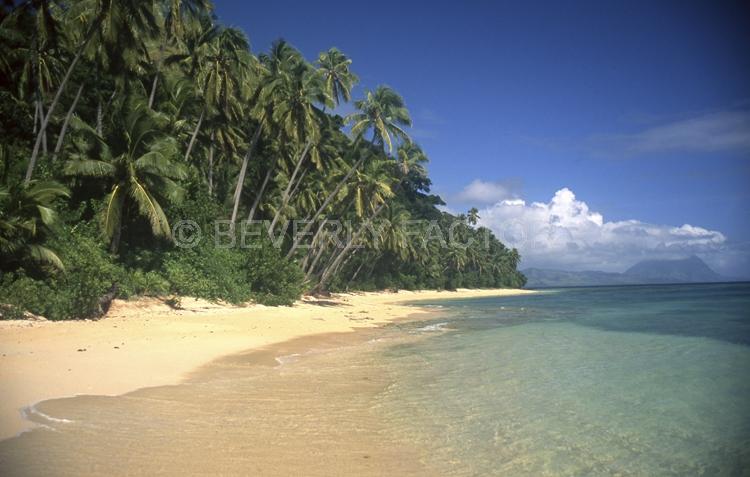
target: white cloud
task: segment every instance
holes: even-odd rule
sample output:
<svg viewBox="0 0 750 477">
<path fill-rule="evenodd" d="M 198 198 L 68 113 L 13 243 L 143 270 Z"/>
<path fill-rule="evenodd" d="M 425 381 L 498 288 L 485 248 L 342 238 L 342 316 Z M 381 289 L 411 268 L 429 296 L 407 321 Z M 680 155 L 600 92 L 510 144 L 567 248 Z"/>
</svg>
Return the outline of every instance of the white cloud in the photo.
<svg viewBox="0 0 750 477">
<path fill-rule="evenodd" d="M 594 151 L 598 151 L 606 155 L 619 154 L 630 156 L 653 153 L 670 152 L 712 152 L 738 150 L 750 150 L 750 111 L 734 111 L 730 110 L 696 116 L 654 126 L 633 134 L 613 134 L 591 137 L 590 144 Z"/>
<path fill-rule="evenodd" d="M 650 224 L 636 220 L 607 222 L 601 214 L 591 210 L 585 202 L 577 199 L 571 190 L 564 188 L 556 192 L 549 202 L 528 203 L 520 199 L 510 199 L 502 200 L 480 211 L 480 224 L 489 228 L 507 245 L 518 248 L 522 256 L 522 267 L 535 267 L 584 270 L 622 271 L 640 260 L 651 258 L 680 258 L 696 253 L 710 263 L 717 264 L 726 248 L 726 237 L 720 232 L 688 224 L 680 226 Z"/>
<path fill-rule="evenodd" d="M 456 202 L 469 203 L 473 205 L 480 205 L 494 203 L 508 199 L 515 198 L 515 194 L 512 190 L 511 186 L 503 182 L 484 181 L 480 179 L 475 179 L 462 190 L 455 198 Z"/>
</svg>

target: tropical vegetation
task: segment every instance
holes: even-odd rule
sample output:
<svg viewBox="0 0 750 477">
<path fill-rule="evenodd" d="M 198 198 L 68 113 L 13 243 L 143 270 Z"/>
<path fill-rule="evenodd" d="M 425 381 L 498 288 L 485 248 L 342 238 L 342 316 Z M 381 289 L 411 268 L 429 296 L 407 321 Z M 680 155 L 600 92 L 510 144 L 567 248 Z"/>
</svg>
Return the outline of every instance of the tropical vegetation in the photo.
<svg viewBox="0 0 750 477">
<path fill-rule="evenodd" d="M 236 303 L 251 301 L 286 305 L 308 291 L 522 286 L 526 280 L 517 270 L 519 253 L 502 245 L 488 229 L 479 226 L 476 208 L 459 217 L 442 210 L 443 200 L 430 192 L 426 153 L 409 135 L 412 119 L 404 99 L 390 87 L 361 88 L 351 59 L 334 47 L 309 60 L 288 42 L 278 39 L 265 53 L 253 53 L 245 32 L 219 24 L 208 0 L 29 0 L 0 6 L 0 238 L 0 300 L 6 317 L 21 309 L 56 319 L 99 315 L 102 295 L 189 295 Z M 342 104 L 350 102 L 354 113 L 341 116 Z"/>
</svg>

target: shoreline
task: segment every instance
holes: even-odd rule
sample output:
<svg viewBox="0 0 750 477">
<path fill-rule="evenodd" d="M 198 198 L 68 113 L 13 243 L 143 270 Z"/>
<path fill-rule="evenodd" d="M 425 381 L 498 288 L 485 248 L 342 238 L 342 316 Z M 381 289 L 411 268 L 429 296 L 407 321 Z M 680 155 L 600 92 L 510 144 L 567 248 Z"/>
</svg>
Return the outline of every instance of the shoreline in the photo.
<svg viewBox="0 0 750 477">
<path fill-rule="evenodd" d="M 229 306 L 183 297 L 181 310 L 174 310 L 158 299 L 116 300 L 106 316 L 100 320 L 64 321 L 0 321 L 0 440 L 10 438 L 34 427 L 34 423 L 23 417 L 24 410 L 46 400 L 81 395 L 121 395 L 138 389 L 179 383 L 202 366 L 220 358 L 314 335 L 349 332 L 364 328 L 374 328 L 408 317 L 431 313 L 431 309 L 404 303 L 411 301 L 520 295 L 535 291 L 516 289 L 460 289 L 456 291 L 417 291 L 349 293 L 319 299 L 306 297 L 289 307 L 270 307 L 261 305 Z"/>
</svg>

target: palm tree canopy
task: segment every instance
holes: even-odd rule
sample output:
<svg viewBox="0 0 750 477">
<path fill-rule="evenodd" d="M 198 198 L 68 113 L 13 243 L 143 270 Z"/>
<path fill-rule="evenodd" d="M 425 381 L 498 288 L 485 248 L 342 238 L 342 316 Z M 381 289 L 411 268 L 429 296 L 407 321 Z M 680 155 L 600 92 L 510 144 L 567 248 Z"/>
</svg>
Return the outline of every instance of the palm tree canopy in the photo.
<svg viewBox="0 0 750 477">
<path fill-rule="evenodd" d="M 64 269 L 63 263 L 53 251 L 41 245 L 46 235 L 50 233 L 57 220 L 57 215 L 53 208 L 53 204 L 57 199 L 70 196 L 67 188 L 55 182 L 47 181 L 31 181 L 27 186 L 19 183 L 8 186 L 0 186 L 0 254 L 3 258 L 3 263 L 9 263 L 28 260 L 51 265 L 60 270 Z"/>
<path fill-rule="evenodd" d="M 355 106 L 359 111 L 347 116 L 346 121 L 352 124 L 351 131 L 356 136 L 363 136 L 368 130 L 373 130 L 373 143 L 386 147 L 388 153 L 392 152 L 394 143 L 398 140 L 405 142 L 411 142 L 410 137 L 403 128 L 411 126 L 411 118 L 402 97 L 392 89 L 386 86 L 378 86 L 375 91 L 368 91 L 364 99 L 355 102 Z"/>
<path fill-rule="evenodd" d="M 79 151 L 64 166 L 67 175 L 99 179 L 108 185 L 110 191 L 106 198 L 102 216 L 103 229 L 106 237 L 112 239 L 121 222 L 123 209 L 129 204 L 136 206 L 139 214 L 148 220 L 155 236 L 170 237 L 170 228 L 160 202 L 165 200 L 176 201 L 182 198 L 183 190 L 175 181 L 186 179 L 187 173 L 184 165 L 175 162 L 178 152 L 176 140 L 163 135 L 163 127 L 167 120 L 164 116 L 152 111 L 142 99 L 134 99 L 127 103 L 121 127 L 114 128 L 104 137 L 98 136 L 96 130 L 79 119 L 72 125 L 85 140 L 78 143 Z"/>
<path fill-rule="evenodd" d="M 317 63 L 318 69 L 324 80 L 326 92 L 331 99 L 338 105 L 343 101 L 347 102 L 351 100 L 351 89 L 358 83 L 359 79 L 355 74 L 350 71 L 351 59 L 347 58 L 343 53 L 336 48 L 332 48 L 327 51 L 320 53 Z"/>
</svg>

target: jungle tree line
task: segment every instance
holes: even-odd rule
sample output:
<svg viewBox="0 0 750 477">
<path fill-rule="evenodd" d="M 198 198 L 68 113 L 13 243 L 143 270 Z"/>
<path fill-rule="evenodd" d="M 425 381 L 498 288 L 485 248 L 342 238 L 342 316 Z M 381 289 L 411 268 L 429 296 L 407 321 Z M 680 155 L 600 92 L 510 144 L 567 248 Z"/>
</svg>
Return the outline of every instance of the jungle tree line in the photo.
<svg viewBox="0 0 750 477">
<path fill-rule="evenodd" d="M 135 263 L 142 250 L 181 253 L 171 242 L 171 225 L 178 219 L 197 217 L 208 235 L 212 234 L 211 220 L 227 220 L 238 227 L 246 220 L 266 220 L 268 231 L 281 237 L 276 260 L 298 267 L 307 290 L 398 287 L 520 286 L 525 280 L 517 271 L 518 251 L 505 248 L 488 230 L 477 226 L 477 210 L 458 217 L 440 211 L 441 199 L 431 194 L 425 153 L 409 136 L 412 119 L 401 95 L 384 85 L 351 97 L 358 81 L 350 58 L 334 47 L 310 61 L 285 40 L 276 40 L 267 52 L 253 54 L 245 32 L 219 24 L 208 0 L 83 0 L 75 1 L 31 0 L 3 7 L 0 25 L 0 105 L 2 112 L 0 249 L 5 273 L 21 268 L 37 274 L 64 273 L 65 259 L 49 246 L 50 237 L 60 233 L 59 222 L 86 221 L 97 224 L 98 238 L 113 260 L 159 272 L 159 257 Z M 430 222 L 461 236 L 460 243 L 416 239 L 430 234 Z M 345 243 L 333 239 L 332 223 L 348 226 Z M 354 113 L 343 117 L 336 113 L 341 104 L 353 101 Z M 306 220 L 296 235 L 289 223 L 297 218 Z M 424 221 L 424 230 L 414 232 L 415 221 Z"/>
</svg>

